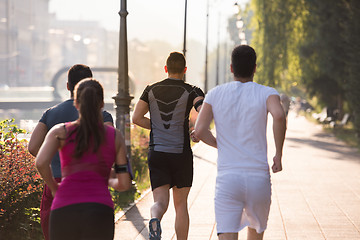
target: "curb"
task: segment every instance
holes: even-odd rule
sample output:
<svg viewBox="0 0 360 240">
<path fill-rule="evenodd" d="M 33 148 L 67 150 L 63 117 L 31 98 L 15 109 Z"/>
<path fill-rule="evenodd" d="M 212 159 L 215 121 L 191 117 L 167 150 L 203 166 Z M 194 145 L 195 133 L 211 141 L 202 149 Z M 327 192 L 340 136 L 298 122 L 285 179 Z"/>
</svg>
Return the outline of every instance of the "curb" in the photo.
<svg viewBox="0 0 360 240">
<path fill-rule="evenodd" d="M 124 208 L 124 209 L 119 211 L 116 213 L 115 214 L 115 218 L 114 216 L 115 220 L 114 221 L 115 223 L 121 218 L 131 209 L 139 202 L 143 200 L 145 196 L 146 196 L 151 192 L 151 188 L 148 189 L 142 193 L 140 197 L 136 200 L 134 202 L 130 203 L 128 207 Z"/>
<path fill-rule="evenodd" d="M 130 210 L 138 203 L 144 199 L 151 191 L 151 186 L 150 188 L 144 191 L 138 199 L 133 202 L 129 204 L 129 206 L 115 213 L 114 220 L 115 224 L 120 219 Z M 194 152 L 198 145 L 197 143 L 192 147 L 192 151 Z"/>
</svg>

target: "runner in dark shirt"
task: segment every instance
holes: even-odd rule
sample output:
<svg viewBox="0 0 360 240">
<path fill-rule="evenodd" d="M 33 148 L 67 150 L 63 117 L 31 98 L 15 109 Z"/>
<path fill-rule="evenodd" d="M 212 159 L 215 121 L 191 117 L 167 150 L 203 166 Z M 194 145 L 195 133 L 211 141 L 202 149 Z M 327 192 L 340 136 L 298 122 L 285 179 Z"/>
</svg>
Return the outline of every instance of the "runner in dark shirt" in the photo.
<svg viewBox="0 0 360 240">
<path fill-rule="evenodd" d="M 138 125 L 144 128 L 151 129 L 150 138 L 148 160 L 152 190 L 153 191 L 154 203 L 151 209 L 151 219 L 149 225 L 149 239 L 160 239 L 161 234 L 160 221 L 167 209 L 169 202 L 169 189 L 172 188 L 175 208 L 176 212 L 175 229 L 178 240 L 187 239 L 189 226 L 189 218 L 187 206 L 187 198 L 192 185 L 193 175 L 193 157 L 190 145 L 189 126 L 189 115 L 193 106 L 199 112 L 204 97 L 204 93 L 201 89 L 186 83 L 182 80 L 187 68 L 184 56 L 180 53 L 174 52 L 168 57 L 165 70 L 168 74 L 168 78 L 149 86 L 147 86 L 135 108 L 133 115 L 133 123 Z M 150 111 L 150 119 L 145 116 Z"/>
</svg>

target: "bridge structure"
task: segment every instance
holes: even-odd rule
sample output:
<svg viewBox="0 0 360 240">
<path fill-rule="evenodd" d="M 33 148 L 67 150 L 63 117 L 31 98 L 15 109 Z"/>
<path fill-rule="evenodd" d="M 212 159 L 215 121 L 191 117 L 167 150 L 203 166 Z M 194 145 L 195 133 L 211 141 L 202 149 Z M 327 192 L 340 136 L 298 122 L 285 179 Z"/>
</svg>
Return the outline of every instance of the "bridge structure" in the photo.
<svg viewBox="0 0 360 240">
<path fill-rule="evenodd" d="M 0 95 L 0 110 L 4 110 L 17 109 L 21 110 L 40 109 L 46 109 L 59 103 L 63 101 L 60 92 L 58 83 L 62 75 L 67 72 L 70 67 L 71 66 L 67 66 L 60 69 L 53 77 L 51 81 L 51 86 L 47 89 L 49 96 L 44 98 L 34 97 L 29 98 L 30 91 L 29 87 L 27 93 L 25 88 L 21 97 L 13 98 L 9 98 L 7 99 Z M 93 72 L 108 72 L 117 74 L 118 68 L 116 67 L 95 67 L 91 68 Z M 104 108 L 108 110 L 114 109 L 114 102 L 105 102 Z"/>
</svg>

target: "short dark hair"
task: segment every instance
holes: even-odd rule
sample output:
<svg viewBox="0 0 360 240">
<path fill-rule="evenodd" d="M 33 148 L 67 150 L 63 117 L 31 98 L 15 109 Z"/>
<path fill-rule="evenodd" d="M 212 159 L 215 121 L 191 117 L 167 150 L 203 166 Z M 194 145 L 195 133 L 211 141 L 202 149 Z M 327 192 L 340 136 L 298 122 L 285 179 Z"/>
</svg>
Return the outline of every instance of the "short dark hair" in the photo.
<svg viewBox="0 0 360 240">
<path fill-rule="evenodd" d="M 169 73 L 183 73 L 184 70 L 186 66 L 186 62 L 185 58 L 183 54 L 178 52 L 172 52 L 167 59 L 166 64 L 167 68 Z"/>
<path fill-rule="evenodd" d="M 76 84 L 83 79 L 87 78 L 91 78 L 93 76 L 92 73 L 91 69 L 87 66 L 83 64 L 76 64 L 70 68 L 68 72 L 68 86 L 71 93 L 71 96 L 73 96 L 74 89 Z"/>
<path fill-rule="evenodd" d="M 252 76 L 256 65 L 256 54 L 255 50 L 251 47 L 247 45 L 240 45 L 236 47 L 235 47 L 232 53 L 231 59 L 232 63 L 233 71 L 235 77 L 238 77 L 247 78 Z"/>
</svg>

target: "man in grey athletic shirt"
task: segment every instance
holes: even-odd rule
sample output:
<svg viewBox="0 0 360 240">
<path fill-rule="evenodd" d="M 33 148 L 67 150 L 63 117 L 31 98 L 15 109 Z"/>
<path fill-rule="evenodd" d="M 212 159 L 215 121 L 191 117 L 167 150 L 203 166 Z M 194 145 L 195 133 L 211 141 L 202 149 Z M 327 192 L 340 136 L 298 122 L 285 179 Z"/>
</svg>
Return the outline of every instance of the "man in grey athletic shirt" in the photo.
<svg viewBox="0 0 360 240">
<path fill-rule="evenodd" d="M 132 119 L 133 123 L 147 129 L 151 129 L 150 138 L 148 160 L 151 184 L 153 193 L 154 203 L 151 208 L 151 219 L 149 225 L 149 239 L 161 239 L 161 233 L 160 222 L 168 207 L 169 201 L 169 189 L 173 189 L 174 204 L 176 213 L 175 226 L 175 230 L 178 240 L 182 240 L 187 239 L 189 226 L 189 218 L 187 206 L 187 198 L 192 184 L 193 176 L 193 157 L 190 145 L 189 126 L 189 115 L 193 106 L 199 112 L 204 97 L 204 93 L 201 89 L 184 82 L 183 77 L 187 69 L 185 59 L 182 53 L 172 52 L 166 61 L 165 72 L 168 73 L 168 78 L 146 87 L 135 108 Z M 150 119 L 144 116 L 150 111 Z"/>
<path fill-rule="evenodd" d="M 54 126 L 59 123 L 75 121 L 79 117 L 78 112 L 74 105 L 73 92 L 76 84 L 81 80 L 85 78 L 92 77 L 92 72 L 88 66 L 80 64 L 76 64 L 69 69 L 68 74 L 67 88 L 70 92 L 70 99 L 50 108 L 45 111 L 34 130 L 31 136 L 28 147 L 29 152 L 34 156 L 36 156 L 41 146 L 48 131 Z M 45 240 L 49 240 L 49 223 L 50 209 L 53 199 L 50 189 L 45 184 L 41 201 L 40 212 L 41 224 Z M 59 154 L 57 152 L 51 163 L 51 169 L 56 180 L 59 182 L 61 181 L 61 170 Z M 106 124 L 113 125 L 113 119 L 110 113 L 103 111 L 103 119 Z"/>
</svg>

